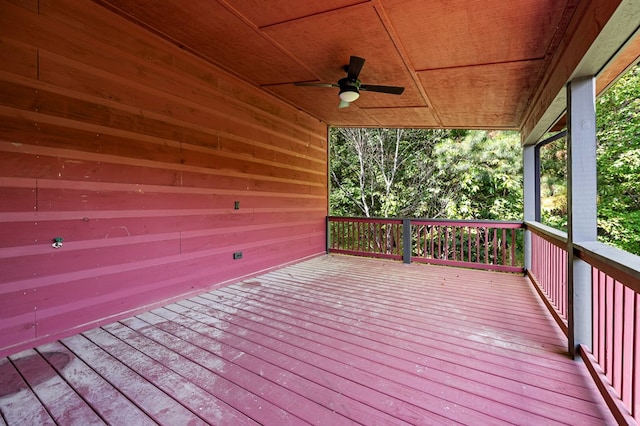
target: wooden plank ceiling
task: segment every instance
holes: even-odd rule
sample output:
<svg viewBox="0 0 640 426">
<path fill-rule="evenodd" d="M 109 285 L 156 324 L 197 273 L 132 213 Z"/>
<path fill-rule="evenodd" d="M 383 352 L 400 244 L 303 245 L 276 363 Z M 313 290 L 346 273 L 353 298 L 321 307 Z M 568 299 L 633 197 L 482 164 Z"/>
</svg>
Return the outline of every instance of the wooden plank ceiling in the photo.
<svg viewBox="0 0 640 426">
<path fill-rule="evenodd" d="M 321 1 L 259 0 L 191 0 L 187 2 L 159 0 L 97 0 L 102 4 L 247 81 L 258 86 L 331 125 L 353 126 L 476 128 L 520 129 L 553 61 L 557 50 L 563 48 L 575 14 L 585 3 L 578 0 L 421 0 L 325 0 Z M 360 77 L 362 83 L 404 86 L 407 90 L 400 96 L 366 92 L 348 108 L 338 109 L 338 89 L 294 86 L 295 82 L 336 82 L 345 75 L 343 69 L 351 54 L 367 58 Z"/>
</svg>

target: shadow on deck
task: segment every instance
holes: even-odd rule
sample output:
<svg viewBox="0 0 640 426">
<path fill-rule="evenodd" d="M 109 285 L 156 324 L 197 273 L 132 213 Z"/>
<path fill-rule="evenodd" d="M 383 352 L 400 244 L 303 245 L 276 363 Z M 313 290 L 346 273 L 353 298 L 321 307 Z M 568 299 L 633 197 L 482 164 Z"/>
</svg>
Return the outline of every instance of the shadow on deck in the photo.
<svg viewBox="0 0 640 426">
<path fill-rule="evenodd" d="M 181 424 L 368 424 L 599 424 L 614 423 L 582 364 L 571 360 L 566 353 L 566 340 L 526 279 L 519 275 L 412 264 L 334 255 L 316 258 L 75 336 L 0 360 L 0 423 L 15 424 Z"/>
</svg>

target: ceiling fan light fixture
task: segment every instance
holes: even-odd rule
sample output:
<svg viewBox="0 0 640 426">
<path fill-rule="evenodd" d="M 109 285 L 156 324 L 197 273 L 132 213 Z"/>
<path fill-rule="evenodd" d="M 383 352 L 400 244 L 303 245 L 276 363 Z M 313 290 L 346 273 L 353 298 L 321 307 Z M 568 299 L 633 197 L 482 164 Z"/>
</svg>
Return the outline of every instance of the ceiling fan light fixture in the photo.
<svg viewBox="0 0 640 426">
<path fill-rule="evenodd" d="M 356 87 L 345 87 L 340 90 L 339 96 L 342 101 L 348 102 L 350 103 L 358 99 L 360 95 Z"/>
<path fill-rule="evenodd" d="M 373 85 L 363 85 L 358 78 L 365 61 L 364 59 L 356 56 L 351 55 L 349 65 L 343 67 L 348 75 L 340 79 L 337 83 L 295 82 L 294 85 L 303 86 L 330 87 L 339 87 L 339 100 L 340 98 L 339 108 L 344 108 L 348 107 L 350 103 L 355 101 L 359 98 L 361 90 L 366 91 L 382 93 L 399 95 L 403 93 L 405 87 L 395 86 Z"/>
</svg>

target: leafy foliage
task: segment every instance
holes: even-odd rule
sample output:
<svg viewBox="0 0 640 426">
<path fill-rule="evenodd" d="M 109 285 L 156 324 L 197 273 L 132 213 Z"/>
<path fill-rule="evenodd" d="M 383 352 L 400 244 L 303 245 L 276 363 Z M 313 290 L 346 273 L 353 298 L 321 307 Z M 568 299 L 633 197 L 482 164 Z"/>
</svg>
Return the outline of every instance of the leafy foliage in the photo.
<svg viewBox="0 0 640 426">
<path fill-rule="evenodd" d="M 598 227 L 599 239 L 636 254 L 640 254 L 640 77 L 640 66 L 636 66 L 625 75 L 597 101 L 597 124 L 598 146 L 597 151 L 598 173 Z"/>
<path fill-rule="evenodd" d="M 567 217 L 568 213 L 567 206 L 567 155 L 566 138 L 561 138 L 540 148 L 541 204 L 541 222 L 560 230 L 566 231 L 567 227 Z"/>
<path fill-rule="evenodd" d="M 331 214 L 349 216 L 407 217 L 513 219 L 522 217 L 522 178 L 519 139 L 517 133 L 475 131 L 378 129 L 331 129 L 331 176 L 332 188 L 330 198 Z"/>
<path fill-rule="evenodd" d="M 441 180 L 437 162 L 431 155 L 436 145 L 457 136 L 457 131 L 428 130 L 335 128 L 330 132 L 330 171 L 332 187 L 330 197 L 331 215 L 378 217 L 417 217 L 422 216 L 437 217 L 442 215 L 452 192 L 451 185 Z"/>
<path fill-rule="evenodd" d="M 447 216 L 451 218 L 464 219 L 521 220 L 523 212 L 523 202 L 522 157 L 518 134 L 514 132 L 498 132 L 472 131 L 456 143 L 440 144 L 435 153 L 441 164 L 443 176 L 456 184 L 455 195 L 448 204 Z"/>
</svg>

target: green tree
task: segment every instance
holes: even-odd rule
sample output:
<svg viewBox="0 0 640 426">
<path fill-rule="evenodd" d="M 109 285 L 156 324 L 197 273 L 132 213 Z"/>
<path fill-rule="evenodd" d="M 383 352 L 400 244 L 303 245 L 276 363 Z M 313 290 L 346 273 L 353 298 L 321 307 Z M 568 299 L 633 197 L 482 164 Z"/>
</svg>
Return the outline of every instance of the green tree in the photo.
<svg viewBox="0 0 640 426">
<path fill-rule="evenodd" d="M 472 131 L 464 138 L 453 144 L 439 144 L 434 155 L 440 163 L 442 177 L 456 183 L 456 195 L 448 205 L 447 214 L 449 218 L 464 219 L 523 220 L 523 208 L 522 153 L 519 136 L 516 132 L 486 131 Z"/>
<path fill-rule="evenodd" d="M 443 215 L 455 189 L 451 182 L 440 179 L 439 163 L 431 155 L 436 144 L 448 143 L 465 132 L 442 130 L 335 128 L 330 132 L 330 173 L 331 177 L 330 212 L 334 215 L 377 217 L 438 217 Z"/>
<path fill-rule="evenodd" d="M 598 174 L 598 233 L 601 240 L 633 253 L 640 255 L 640 81 L 640 65 L 637 65 L 622 77 L 597 101 L 597 127 L 598 145 L 597 152 Z"/>
<path fill-rule="evenodd" d="M 332 188 L 330 198 L 331 214 L 391 217 L 446 217 L 460 219 L 522 219 L 522 179 L 521 150 L 517 133 L 456 130 L 348 129 L 332 129 L 330 155 Z"/>
<path fill-rule="evenodd" d="M 566 137 L 562 137 L 540 148 L 540 163 L 541 221 L 545 224 L 560 230 L 566 231 L 567 227 L 567 156 Z"/>
</svg>

